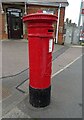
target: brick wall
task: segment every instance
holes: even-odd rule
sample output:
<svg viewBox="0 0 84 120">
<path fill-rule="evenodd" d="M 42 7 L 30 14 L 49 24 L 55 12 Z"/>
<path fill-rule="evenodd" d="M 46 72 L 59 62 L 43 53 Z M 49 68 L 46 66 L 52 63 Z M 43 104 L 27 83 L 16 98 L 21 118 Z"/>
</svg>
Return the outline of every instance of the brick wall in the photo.
<svg viewBox="0 0 84 120">
<path fill-rule="evenodd" d="M 0 39 L 4 39 L 5 38 L 4 33 L 5 35 L 4 28 L 5 30 L 4 18 L 5 15 L 0 13 Z"/>
<path fill-rule="evenodd" d="M 8 37 L 8 36 L 5 32 L 5 14 L 1 14 L 0 12 L 0 40 L 3 39 L 7 39 Z"/>
<path fill-rule="evenodd" d="M 58 38 L 58 44 L 63 44 L 63 35 L 64 23 L 65 9 L 66 8 L 61 8 L 60 15 L 59 27 Z M 40 9 L 45 9 L 46 7 L 35 6 L 30 6 L 28 9 L 28 14 L 35 13 Z M 58 8 L 55 8 L 55 14 L 58 15 Z M 47 7 L 47 8 L 51 8 L 49 7 Z"/>
<path fill-rule="evenodd" d="M 58 44 L 63 44 L 63 35 L 64 23 L 65 10 L 65 8 L 61 8 L 60 15 L 59 30 L 58 37 Z"/>
<path fill-rule="evenodd" d="M 54 7 L 50 7 L 40 6 L 32 6 L 28 7 L 28 14 L 35 13 L 39 11 L 37 10 L 49 9 L 47 8 L 52 8 Z"/>
</svg>

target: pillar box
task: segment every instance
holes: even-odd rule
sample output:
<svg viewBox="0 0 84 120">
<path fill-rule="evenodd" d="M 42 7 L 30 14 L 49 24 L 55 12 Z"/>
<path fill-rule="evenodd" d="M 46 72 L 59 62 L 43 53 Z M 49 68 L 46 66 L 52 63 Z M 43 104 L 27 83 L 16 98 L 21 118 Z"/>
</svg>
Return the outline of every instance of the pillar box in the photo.
<svg viewBox="0 0 84 120">
<path fill-rule="evenodd" d="M 57 20 L 57 16 L 49 14 L 37 13 L 33 14 L 31 14 L 23 17 L 23 22 L 25 22 L 27 26 L 28 30 L 28 36 L 29 54 L 29 78 L 30 76 L 29 83 L 29 101 L 32 106 L 37 107 L 44 107 L 50 104 L 51 88 L 51 83 L 52 63 L 52 54 L 54 43 L 54 31 L 53 22 L 54 24 Z"/>
</svg>

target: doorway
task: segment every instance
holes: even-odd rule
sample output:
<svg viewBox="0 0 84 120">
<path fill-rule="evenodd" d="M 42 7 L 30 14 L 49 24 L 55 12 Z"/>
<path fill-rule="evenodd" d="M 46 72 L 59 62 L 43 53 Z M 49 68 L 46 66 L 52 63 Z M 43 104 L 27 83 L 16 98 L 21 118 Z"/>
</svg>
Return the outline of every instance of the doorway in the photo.
<svg viewBox="0 0 84 120">
<path fill-rule="evenodd" d="M 23 38 L 23 30 L 22 17 L 22 10 L 21 9 L 9 8 L 7 10 L 7 21 L 8 27 L 7 25 L 8 33 L 8 38 L 11 39 L 19 39 Z"/>
</svg>

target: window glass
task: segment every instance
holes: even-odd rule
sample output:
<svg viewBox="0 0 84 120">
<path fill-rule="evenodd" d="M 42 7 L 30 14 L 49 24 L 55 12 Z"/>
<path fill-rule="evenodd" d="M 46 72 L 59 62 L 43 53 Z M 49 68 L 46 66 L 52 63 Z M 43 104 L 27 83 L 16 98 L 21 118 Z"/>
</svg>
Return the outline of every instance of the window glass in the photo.
<svg viewBox="0 0 84 120">
<path fill-rule="evenodd" d="M 8 11 L 11 12 L 12 11 L 17 12 L 21 12 L 21 10 L 20 9 L 8 8 Z"/>
<path fill-rule="evenodd" d="M 20 27 L 19 23 L 19 19 L 18 18 L 16 19 L 11 20 L 13 21 L 12 24 L 13 30 L 21 29 L 18 27 Z"/>
<path fill-rule="evenodd" d="M 19 13 L 17 12 L 11 12 L 11 14 L 17 17 L 19 17 Z"/>
</svg>

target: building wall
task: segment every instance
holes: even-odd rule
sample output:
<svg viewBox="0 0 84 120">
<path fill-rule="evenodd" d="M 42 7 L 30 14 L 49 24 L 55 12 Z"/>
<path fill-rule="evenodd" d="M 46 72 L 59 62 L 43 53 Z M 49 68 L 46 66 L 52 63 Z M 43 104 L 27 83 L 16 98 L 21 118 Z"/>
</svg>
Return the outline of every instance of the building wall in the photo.
<svg viewBox="0 0 84 120">
<path fill-rule="evenodd" d="M 52 11 L 53 9 L 55 12 L 55 8 L 53 7 L 46 6 L 48 7 L 42 6 L 37 6 L 33 5 L 35 6 L 29 6 L 28 9 L 28 14 L 35 13 L 39 11 L 37 10 L 48 10 L 48 9 Z"/>
<path fill-rule="evenodd" d="M 60 16 L 59 27 L 58 40 L 58 44 L 63 44 L 63 36 L 64 22 L 65 10 L 64 6 L 62 9 L 61 7 Z M 28 14 L 35 13 L 40 9 L 42 9 L 42 10 L 47 8 L 47 9 L 51 7 L 46 7 L 34 6 L 30 6 L 28 9 Z M 58 15 L 58 8 L 53 8 L 52 6 L 51 10 L 54 9 L 55 11 L 55 15 Z M 55 29 L 56 29 L 56 28 L 55 27 Z"/>
<path fill-rule="evenodd" d="M 5 28 L 5 14 L 3 13 L 2 15 L 0 12 L 0 39 L 7 39 L 8 37 L 8 35 L 6 35 Z"/>
<path fill-rule="evenodd" d="M 67 26 L 65 39 L 65 44 L 71 44 L 72 42 L 72 36 L 73 32 L 72 34 L 73 30 L 72 32 L 73 27 L 72 26 L 70 27 Z"/>
<path fill-rule="evenodd" d="M 75 27 L 77 28 L 74 28 L 74 31 L 72 40 L 72 44 L 78 44 L 79 42 L 79 38 L 78 40 L 79 36 L 79 28 Z"/>
<path fill-rule="evenodd" d="M 10 5 L 6 5 L 4 6 L 3 7 L 5 11 L 5 14 L 0 14 L 0 23 L 2 27 L 0 27 L 0 39 L 7 39 L 8 37 L 7 25 L 6 14 L 6 8 L 11 7 L 12 8 L 13 7 L 17 7 L 13 5 L 14 6 Z M 64 6 L 62 9 L 61 7 L 60 18 L 59 28 L 58 39 L 58 44 L 62 44 L 63 42 L 63 36 L 64 22 L 65 10 Z M 58 8 L 40 6 L 27 6 L 27 12 L 28 14 L 35 13 L 40 9 L 43 9 L 41 10 L 46 9 L 54 10 L 55 14 L 58 15 Z M 27 38 L 27 30 L 25 25 L 23 23 L 23 38 Z M 23 9 L 23 15 L 24 13 L 24 6 L 20 6 L 18 5 L 19 8 Z"/>
<path fill-rule="evenodd" d="M 65 39 L 64 43 L 67 44 L 78 44 L 79 42 L 79 28 L 78 27 L 73 25 L 74 26 L 70 25 L 72 26 L 68 25 L 66 27 L 66 32 Z"/>
<path fill-rule="evenodd" d="M 58 37 L 58 44 L 63 44 L 63 37 L 64 25 L 64 20 L 65 12 L 65 8 L 61 8 L 60 15 L 59 30 Z"/>
</svg>

